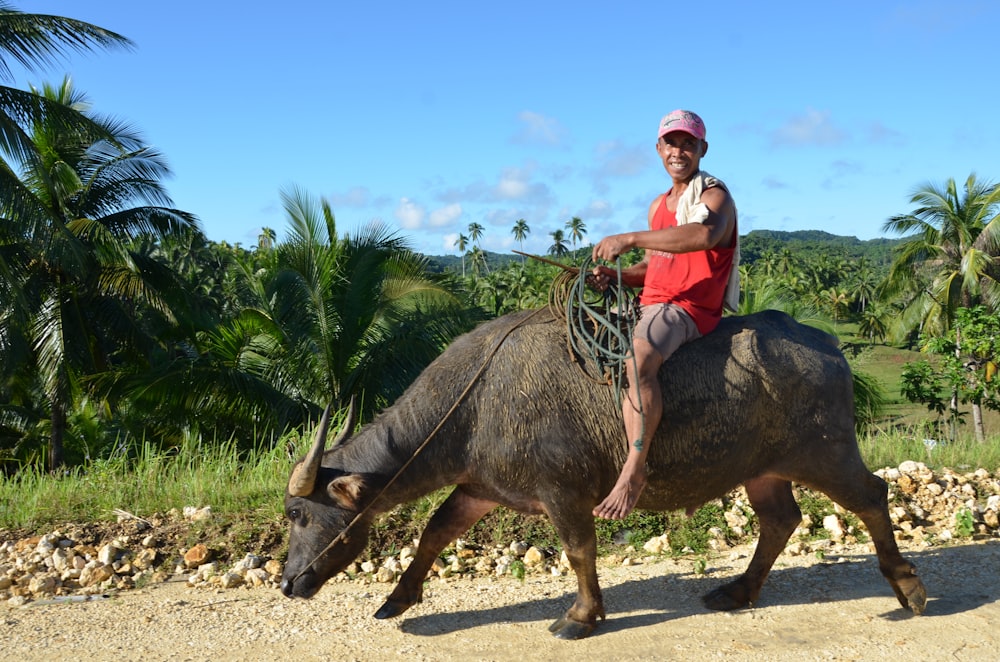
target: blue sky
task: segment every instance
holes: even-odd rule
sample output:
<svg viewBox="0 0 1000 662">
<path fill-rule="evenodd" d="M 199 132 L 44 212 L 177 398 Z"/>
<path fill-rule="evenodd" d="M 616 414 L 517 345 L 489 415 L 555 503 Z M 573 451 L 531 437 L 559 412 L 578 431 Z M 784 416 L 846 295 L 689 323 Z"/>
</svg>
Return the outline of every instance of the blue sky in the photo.
<svg viewBox="0 0 1000 662">
<path fill-rule="evenodd" d="M 911 211 L 910 194 L 924 183 L 963 182 L 971 172 L 988 181 L 1000 179 L 1000 93 L 994 81 L 1000 4 L 990 0 L 791 2 L 441 2 L 247 1 L 11 0 L 20 11 L 70 16 L 116 31 L 136 41 L 136 50 L 84 53 L 41 73 L 16 73 L 15 87 L 59 81 L 68 72 L 98 112 L 127 120 L 166 156 L 175 176 L 166 183 L 176 207 L 196 214 L 210 239 L 253 246 L 263 226 L 284 237 L 287 225 L 279 194 L 295 186 L 331 202 L 341 234 L 377 220 L 394 228 L 425 254 L 458 254 L 454 239 L 473 222 L 483 225 L 482 248 L 506 252 L 517 247 L 510 229 L 522 217 L 531 228 L 524 249 L 543 254 L 573 215 L 584 220 L 589 244 L 608 234 L 646 227 L 647 204 L 670 184 L 654 152 L 658 118 L 676 107 L 697 111 L 706 121 L 710 149 L 701 166 L 729 184 L 740 212 L 740 230 L 819 230 L 866 239 L 883 236 L 882 225 L 892 215 Z"/>
</svg>

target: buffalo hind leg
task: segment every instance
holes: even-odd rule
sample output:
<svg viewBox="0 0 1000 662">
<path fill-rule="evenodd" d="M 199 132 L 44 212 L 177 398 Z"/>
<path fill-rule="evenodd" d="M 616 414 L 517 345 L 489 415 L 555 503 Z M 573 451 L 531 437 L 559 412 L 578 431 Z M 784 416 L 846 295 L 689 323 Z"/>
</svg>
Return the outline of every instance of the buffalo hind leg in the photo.
<svg viewBox="0 0 1000 662">
<path fill-rule="evenodd" d="M 396 587 L 375 615 L 379 620 L 398 616 L 422 599 L 423 584 L 430 569 L 442 550 L 452 541 L 468 530 L 473 524 L 496 506 L 494 502 L 470 496 L 458 487 L 438 509 L 428 523 L 421 535 L 416 555 L 411 563 L 401 577 Z"/>
<path fill-rule="evenodd" d="M 557 638 L 569 640 L 580 639 L 589 635 L 597 627 L 597 618 L 605 619 L 602 595 L 596 570 L 597 542 L 594 519 L 590 509 L 579 509 L 575 503 L 570 507 L 558 507 L 550 505 L 546 511 L 556 530 L 578 582 L 578 589 L 574 603 L 563 616 L 550 625 L 549 630 Z"/>
<path fill-rule="evenodd" d="M 790 536 L 801 521 L 801 513 L 794 499 L 790 481 L 772 477 L 760 477 L 746 481 L 744 485 L 750 502 L 758 518 L 760 534 L 756 550 L 745 572 L 734 581 L 719 587 L 704 596 L 703 601 L 708 608 L 716 610 L 735 610 L 755 603 L 774 562 L 783 550 Z"/>
<path fill-rule="evenodd" d="M 902 556 L 897 545 L 888 511 L 887 484 L 868 470 L 858 458 L 860 468 L 854 472 L 840 471 L 837 480 L 811 482 L 810 486 L 823 492 L 841 506 L 857 515 L 864 523 L 875 546 L 880 570 L 891 586 L 901 606 L 920 616 L 926 608 L 927 596 L 925 587 L 917 574 L 916 567 Z"/>
</svg>

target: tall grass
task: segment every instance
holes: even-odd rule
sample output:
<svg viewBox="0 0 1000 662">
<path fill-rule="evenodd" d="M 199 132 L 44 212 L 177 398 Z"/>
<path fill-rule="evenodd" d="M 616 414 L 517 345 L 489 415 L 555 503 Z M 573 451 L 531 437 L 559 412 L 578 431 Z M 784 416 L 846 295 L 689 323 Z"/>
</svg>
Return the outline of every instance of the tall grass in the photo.
<svg viewBox="0 0 1000 662">
<path fill-rule="evenodd" d="M 239 514 L 264 519 L 281 517 L 283 492 L 292 462 L 290 457 L 298 457 L 303 441 L 294 434 L 270 449 L 241 453 L 234 442 L 206 443 L 190 438 L 177 451 L 162 451 L 147 443 L 138 444 L 108 459 L 89 462 L 59 475 L 52 475 L 39 468 L 27 468 L 10 477 L 0 477 L 0 529 L 31 529 L 58 522 L 113 520 L 117 509 L 142 517 L 186 507 L 211 505 L 214 512 Z"/>
<path fill-rule="evenodd" d="M 982 468 L 992 472 L 1000 471 L 1000 436 L 993 436 L 982 444 L 969 436 L 959 436 L 955 442 L 927 437 L 922 425 L 903 429 L 896 429 L 859 436 L 859 447 L 867 465 L 873 470 L 888 467 L 894 467 L 907 460 L 922 462 L 932 469 L 939 470 L 947 467 L 962 472 Z"/>
</svg>

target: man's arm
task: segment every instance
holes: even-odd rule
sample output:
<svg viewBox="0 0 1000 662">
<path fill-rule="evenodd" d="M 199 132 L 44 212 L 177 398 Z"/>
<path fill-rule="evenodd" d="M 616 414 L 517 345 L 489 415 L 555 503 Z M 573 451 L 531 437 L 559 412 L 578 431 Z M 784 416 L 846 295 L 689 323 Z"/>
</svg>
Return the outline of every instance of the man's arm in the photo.
<svg viewBox="0 0 1000 662">
<path fill-rule="evenodd" d="M 684 225 L 656 230 L 638 231 L 609 236 L 594 246 L 594 259 L 611 260 L 633 248 L 673 253 L 683 253 L 709 249 L 730 240 L 735 226 L 735 205 L 727 192 L 719 186 L 704 190 L 700 201 L 705 203 L 710 213 L 703 223 L 688 223 Z M 659 198 L 651 206 L 651 214 Z"/>
</svg>

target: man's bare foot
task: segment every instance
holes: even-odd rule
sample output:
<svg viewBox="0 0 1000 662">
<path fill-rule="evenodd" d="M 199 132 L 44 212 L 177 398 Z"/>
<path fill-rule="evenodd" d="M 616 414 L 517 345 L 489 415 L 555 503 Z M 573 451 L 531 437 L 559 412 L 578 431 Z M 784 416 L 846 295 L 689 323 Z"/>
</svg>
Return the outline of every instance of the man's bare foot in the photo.
<svg viewBox="0 0 1000 662">
<path fill-rule="evenodd" d="M 646 483 L 645 470 L 630 476 L 626 476 L 624 471 L 608 495 L 593 511 L 593 515 L 604 519 L 615 520 L 623 519 L 629 515 L 634 508 Z"/>
</svg>

